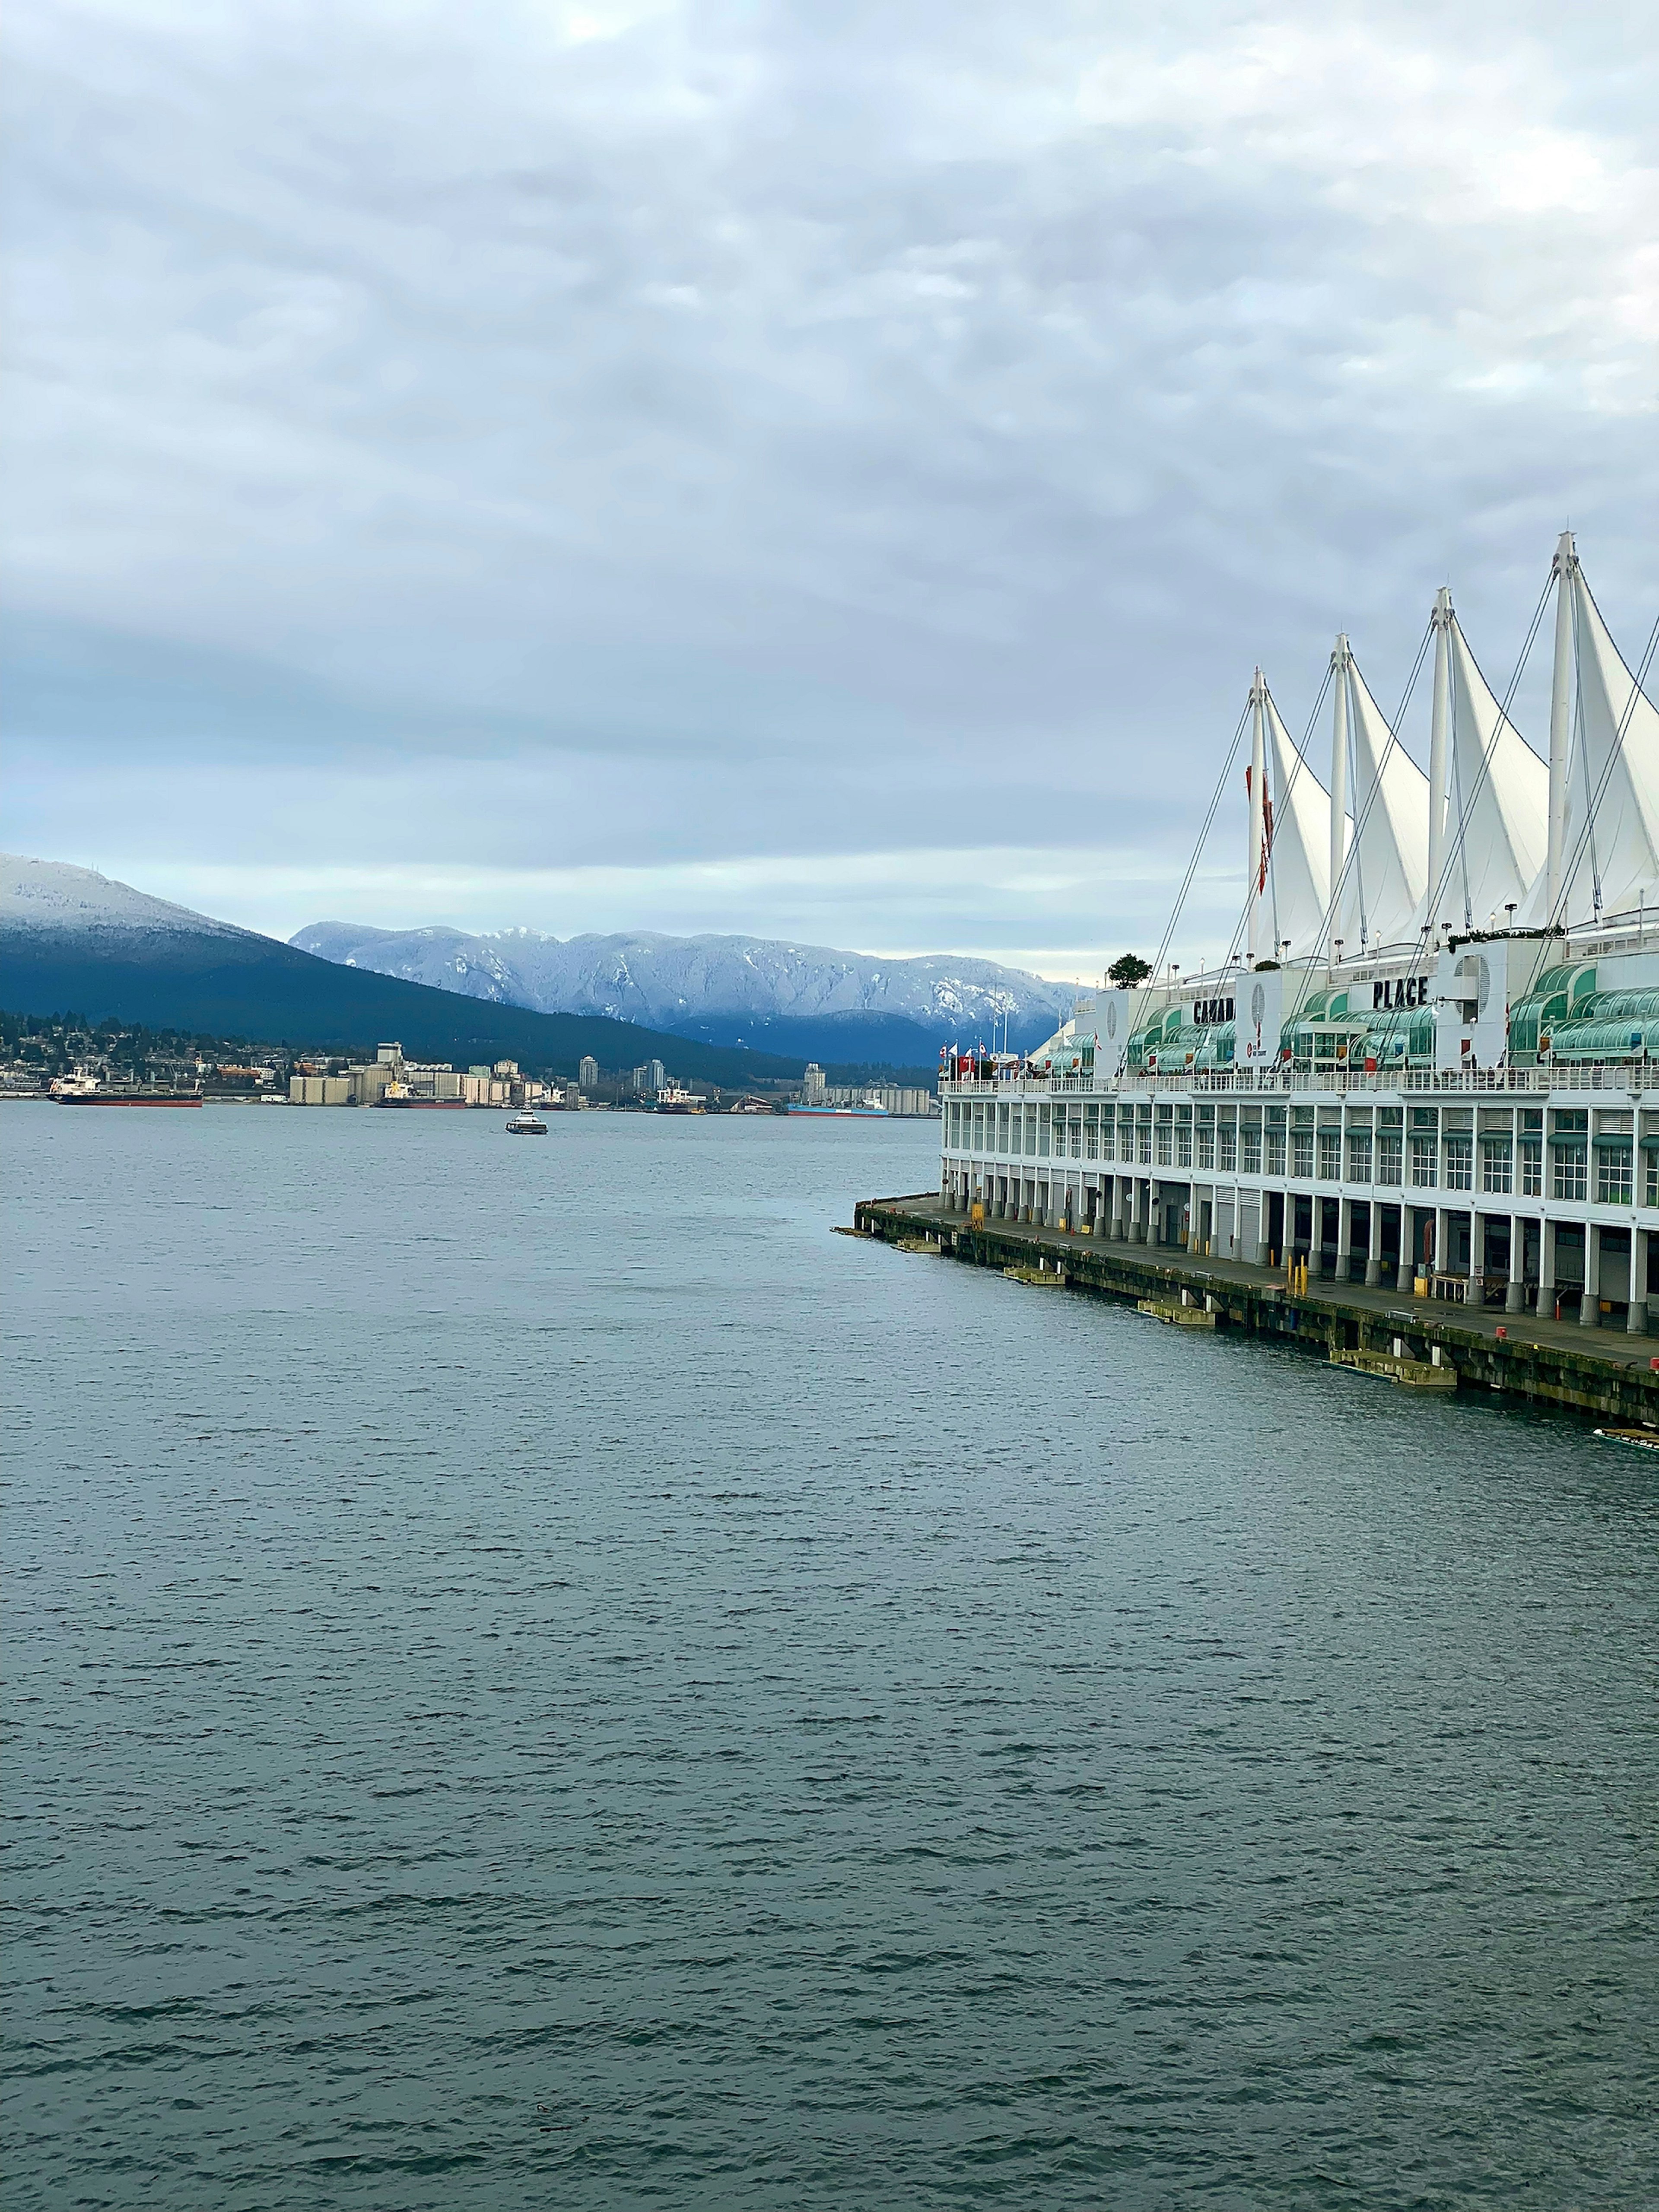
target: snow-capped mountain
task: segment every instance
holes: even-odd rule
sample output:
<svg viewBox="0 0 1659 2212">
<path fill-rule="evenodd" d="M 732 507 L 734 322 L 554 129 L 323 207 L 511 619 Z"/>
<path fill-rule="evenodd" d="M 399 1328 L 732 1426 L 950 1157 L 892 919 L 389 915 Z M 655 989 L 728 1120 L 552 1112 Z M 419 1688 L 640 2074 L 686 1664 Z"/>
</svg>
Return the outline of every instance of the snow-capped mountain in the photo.
<svg viewBox="0 0 1659 2212">
<path fill-rule="evenodd" d="M 932 1055 L 944 1041 L 987 1038 L 1005 1026 L 1016 1046 L 1048 1036 L 1071 1010 L 1073 988 L 990 961 L 959 956 L 931 956 L 892 960 L 830 948 L 745 936 L 679 937 L 653 933 L 579 936 L 565 940 L 521 929 L 476 936 L 441 927 L 394 932 L 324 921 L 301 930 L 290 941 L 295 947 L 331 960 L 477 997 L 544 1011 L 605 1015 L 713 1042 L 832 1053 L 839 1059 Z M 807 1030 L 822 1034 L 822 1048 L 805 1037 Z"/>
<path fill-rule="evenodd" d="M 84 866 L 0 853 L 0 927 L 60 935 L 106 932 L 153 933 L 160 938 L 179 935 L 249 939 L 255 933 L 146 894 Z"/>
</svg>

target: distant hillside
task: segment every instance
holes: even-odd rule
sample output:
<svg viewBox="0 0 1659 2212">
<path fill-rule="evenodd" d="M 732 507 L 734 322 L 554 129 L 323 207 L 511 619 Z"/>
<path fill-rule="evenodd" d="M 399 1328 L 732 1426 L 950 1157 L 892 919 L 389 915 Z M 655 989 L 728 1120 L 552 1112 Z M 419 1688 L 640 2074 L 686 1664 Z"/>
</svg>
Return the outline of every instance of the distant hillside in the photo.
<svg viewBox="0 0 1659 2212">
<path fill-rule="evenodd" d="M 465 996 L 336 963 L 148 896 L 82 867 L 0 855 L 0 1003 L 20 1013 L 65 1013 L 347 1052 L 371 1049 L 380 1040 L 398 1039 L 411 1056 L 464 1065 L 510 1056 L 533 1071 L 571 1075 L 587 1052 L 606 1068 L 629 1067 L 658 1056 L 680 1075 L 732 1087 L 799 1076 L 802 1060 L 723 1048 L 600 1017 L 550 1013 Z"/>
<path fill-rule="evenodd" d="M 502 1004 L 631 1021 L 717 1046 L 741 1045 L 806 1060 L 935 1068 L 942 1043 L 989 1040 L 994 1030 L 1021 1048 L 1046 1039 L 1072 1011 L 1073 988 L 994 962 L 953 955 L 897 959 L 759 938 L 713 935 L 681 938 L 653 933 L 557 939 L 522 929 L 476 936 L 443 927 L 393 932 L 323 921 L 295 933 L 294 945 L 335 962 Z"/>
</svg>

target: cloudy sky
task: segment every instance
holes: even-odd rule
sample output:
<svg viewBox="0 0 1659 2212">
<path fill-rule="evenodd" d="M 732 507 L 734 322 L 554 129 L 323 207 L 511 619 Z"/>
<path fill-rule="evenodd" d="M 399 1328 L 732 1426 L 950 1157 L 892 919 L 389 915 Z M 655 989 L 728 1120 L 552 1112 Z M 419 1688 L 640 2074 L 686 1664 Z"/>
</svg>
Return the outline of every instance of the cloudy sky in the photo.
<svg viewBox="0 0 1659 2212">
<path fill-rule="evenodd" d="M 11 0 L 7 13 L 5 840 L 284 935 L 308 920 L 757 931 L 891 952 L 969 949 L 1080 975 L 1127 943 L 1151 949 L 1258 659 L 1299 728 L 1340 626 L 1392 709 L 1440 581 L 1501 690 L 1568 520 L 1603 609 L 1633 660 L 1659 606 L 1659 68 L 1647 5 L 678 5 L 398 0 Z M 1231 933 L 1243 795 L 1232 795 L 1180 941 L 1192 957 Z"/>
</svg>

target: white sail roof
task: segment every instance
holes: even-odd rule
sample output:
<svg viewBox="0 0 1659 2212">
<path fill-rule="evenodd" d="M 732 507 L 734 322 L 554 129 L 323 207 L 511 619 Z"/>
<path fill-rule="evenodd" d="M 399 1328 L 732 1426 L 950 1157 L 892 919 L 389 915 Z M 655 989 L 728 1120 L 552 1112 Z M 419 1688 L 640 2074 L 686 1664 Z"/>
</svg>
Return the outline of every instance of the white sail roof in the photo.
<svg viewBox="0 0 1659 2212">
<path fill-rule="evenodd" d="M 1352 659 L 1346 665 L 1354 762 L 1354 830 L 1350 839 L 1334 934 L 1342 937 L 1346 954 L 1410 939 L 1416 931 L 1427 882 L 1428 778 L 1400 744 Z"/>
<path fill-rule="evenodd" d="M 1454 615 L 1449 629 L 1451 677 L 1451 771 L 1445 860 L 1441 884 L 1430 886 L 1423 917 L 1432 927 L 1445 920 L 1459 926 L 1504 927 L 1508 904 L 1522 905 L 1546 862 L 1549 770 L 1509 720 L 1489 690 Z"/>
<path fill-rule="evenodd" d="M 1267 927 L 1262 933 L 1279 945 L 1290 939 L 1293 957 L 1314 953 L 1322 939 L 1329 896 L 1330 797 L 1297 748 L 1269 694 L 1266 704 L 1268 763 L 1267 789 L 1273 812 L 1267 884 L 1261 900 Z"/>
<path fill-rule="evenodd" d="M 1563 857 L 1563 920 L 1568 926 L 1596 919 L 1598 913 L 1609 915 L 1659 903 L 1659 711 L 1638 688 L 1603 622 L 1579 566 L 1574 562 L 1571 580 L 1578 698 L 1576 736 L 1568 768 Z"/>
</svg>

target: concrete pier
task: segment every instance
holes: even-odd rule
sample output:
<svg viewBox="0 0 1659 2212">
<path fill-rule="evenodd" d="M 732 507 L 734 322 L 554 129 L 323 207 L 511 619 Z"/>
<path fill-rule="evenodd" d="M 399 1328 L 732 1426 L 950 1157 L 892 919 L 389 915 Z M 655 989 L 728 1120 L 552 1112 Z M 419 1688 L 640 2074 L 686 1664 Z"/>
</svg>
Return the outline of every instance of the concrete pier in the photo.
<svg viewBox="0 0 1659 2212">
<path fill-rule="evenodd" d="M 1649 1340 L 1508 1310 L 1411 1297 L 1395 1289 L 1316 1279 L 1292 1294 L 1281 1271 L 1121 1240 L 1111 1223 L 1104 1237 L 1007 1221 L 972 1223 L 932 1194 L 860 1201 L 854 1210 L 854 1229 L 888 1243 L 933 1236 L 958 1260 L 1001 1270 L 1061 1267 L 1067 1288 L 1150 1308 L 1197 1303 L 1222 1328 L 1297 1345 L 1329 1360 L 1359 1353 L 1378 1373 L 1393 1362 L 1455 1370 L 1459 1387 L 1495 1390 L 1603 1419 L 1659 1426 L 1659 1364 Z"/>
</svg>

